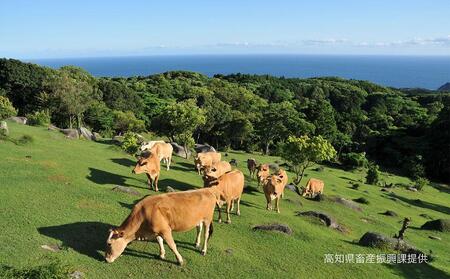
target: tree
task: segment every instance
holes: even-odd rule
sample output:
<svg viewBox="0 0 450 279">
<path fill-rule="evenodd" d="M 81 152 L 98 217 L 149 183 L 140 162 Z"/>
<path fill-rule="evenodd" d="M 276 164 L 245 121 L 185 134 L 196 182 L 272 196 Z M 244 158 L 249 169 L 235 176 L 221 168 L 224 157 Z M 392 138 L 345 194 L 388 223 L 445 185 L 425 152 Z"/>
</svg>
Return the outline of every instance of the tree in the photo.
<svg viewBox="0 0 450 279">
<path fill-rule="evenodd" d="M 8 98 L 3 96 L 0 96 L 0 120 L 1 120 L 17 115 L 17 112 Z"/>
<path fill-rule="evenodd" d="M 206 120 L 204 111 L 196 105 L 195 99 L 187 99 L 187 100 L 176 103 L 170 105 L 166 108 L 165 117 L 167 119 L 169 126 L 169 134 L 168 136 L 177 141 L 184 146 L 186 154 L 186 158 L 188 158 L 188 149 L 192 147 L 195 142 L 193 136 L 194 131 L 202 125 L 204 125 Z"/>
<path fill-rule="evenodd" d="M 292 169 L 296 176 L 293 182 L 296 186 L 297 191 L 300 195 L 299 185 L 304 175 L 305 170 L 317 163 L 334 158 L 336 156 L 336 152 L 332 145 L 326 140 L 320 136 L 315 136 L 311 138 L 306 135 L 305 136 L 297 137 L 290 136 L 282 148 L 282 158 L 284 159 L 292 165 Z"/>
<path fill-rule="evenodd" d="M 141 132 L 145 130 L 145 122 L 136 118 L 133 112 L 129 111 L 124 112 L 120 111 L 115 111 L 113 112 L 114 116 L 114 129 L 116 133 L 121 134 L 122 134 L 126 132 Z"/>
<path fill-rule="evenodd" d="M 366 177 L 366 183 L 369 184 L 375 185 L 378 184 L 379 180 L 379 169 L 378 165 L 372 162 L 369 163 L 367 174 Z"/>
</svg>

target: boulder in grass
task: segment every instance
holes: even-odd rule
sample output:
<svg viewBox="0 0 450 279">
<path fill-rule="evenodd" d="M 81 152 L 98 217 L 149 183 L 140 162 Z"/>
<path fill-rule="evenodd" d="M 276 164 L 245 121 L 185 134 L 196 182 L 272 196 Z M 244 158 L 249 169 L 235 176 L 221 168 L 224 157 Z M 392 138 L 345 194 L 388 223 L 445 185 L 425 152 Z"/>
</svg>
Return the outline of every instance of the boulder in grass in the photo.
<svg viewBox="0 0 450 279">
<path fill-rule="evenodd" d="M 216 150 L 211 146 L 207 144 L 195 144 L 194 149 L 197 153 L 210 152 L 216 152 Z"/>
<path fill-rule="evenodd" d="M 293 231 L 292 230 L 288 225 L 275 223 L 276 224 L 258 225 L 257 225 L 252 228 L 255 232 L 257 230 L 270 231 L 276 231 L 284 233 L 288 235 L 291 235 Z"/>
<path fill-rule="evenodd" d="M 337 222 L 334 218 L 330 216 L 325 213 L 314 211 L 308 211 L 304 212 L 299 212 L 298 211 L 297 216 L 307 216 L 317 218 L 325 225 L 332 228 L 337 229 L 339 228 L 339 224 Z"/>
<path fill-rule="evenodd" d="M 84 139 L 89 140 L 93 140 L 95 139 L 93 133 L 91 131 L 84 127 L 80 127 L 78 130 L 78 131 L 81 137 L 82 136 Z"/>
<path fill-rule="evenodd" d="M 356 202 L 349 200 L 346 199 L 341 197 L 336 197 L 332 198 L 332 200 L 337 203 L 341 204 L 356 211 L 362 211 L 362 209 Z"/>
<path fill-rule="evenodd" d="M 95 132 L 93 132 L 93 138 L 94 136 L 93 140 L 97 141 L 101 139 L 102 139 L 102 137 L 99 133 Z"/>
<path fill-rule="evenodd" d="M 112 191 L 126 193 L 131 195 L 140 196 L 142 195 L 137 191 L 129 187 L 123 186 L 117 186 L 113 188 Z"/>
<path fill-rule="evenodd" d="M 369 247 L 380 248 L 394 248 L 397 244 L 398 240 L 397 239 L 386 236 L 379 233 L 371 232 L 366 232 L 360 239 L 358 243 L 363 246 Z"/>
<path fill-rule="evenodd" d="M 24 125 L 26 124 L 28 119 L 25 117 L 21 117 L 13 116 L 15 117 L 11 117 L 6 120 L 9 120 L 19 124 L 24 124 Z"/>
<path fill-rule="evenodd" d="M 51 131 L 60 131 L 60 128 L 59 128 L 52 124 L 49 124 L 48 126 L 48 130 Z"/>
<path fill-rule="evenodd" d="M 186 153 L 184 147 L 180 145 L 175 142 L 171 142 L 170 144 L 172 145 L 173 149 L 173 153 L 178 156 L 184 158 L 186 158 Z M 191 151 L 189 149 L 188 151 L 188 157 L 192 156 L 191 155 Z"/>
<path fill-rule="evenodd" d="M 77 139 L 79 138 L 79 134 L 77 129 L 62 129 L 60 130 L 67 138 L 72 139 Z"/>
<path fill-rule="evenodd" d="M 362 204 L 368 204 L 370 203 L 366 198 L 362 197 L 355 199 L 352 200 L 355 202 Z"/>
<path fill-rule="evenodd" d="M 175 192 L 176 190 L 170 186 L 167 186 L 165 190 L 167 192 Z"/>
<path fill-rule="evenodd" d="M 432 230 L 444 232 L 450 232 L 450 219 L 439 219 L 435 220 L 429 221 L 422 225 L 421 228 L 421 229 L 428 230 Z"/>
<path fill-rule="evenodd" d="M 399 215 L 395 212 L 390 210 L 388 210 L 383 213 L 380 214 L 393 217 L 397 217 Z"/>
<path fill-rule="evenodd" d="M 7 136 L 9 135 L 9 131 L 6 121 L 1 121 L 0 124 L 0 135 Z"/>
</svg>

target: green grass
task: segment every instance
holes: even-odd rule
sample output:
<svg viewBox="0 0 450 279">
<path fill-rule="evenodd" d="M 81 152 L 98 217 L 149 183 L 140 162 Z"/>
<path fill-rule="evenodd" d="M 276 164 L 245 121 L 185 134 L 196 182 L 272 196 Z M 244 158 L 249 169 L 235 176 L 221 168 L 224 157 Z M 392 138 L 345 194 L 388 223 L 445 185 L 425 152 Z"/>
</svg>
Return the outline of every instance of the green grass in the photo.
<svg viewBox="0 0 450 279">
<path fill-rule="evenodd" d="M 427 186 L 420 192 L 412 192 L 400 187 L 393 190 L 398 201 L 391 200 L 379 187 L 363 184 L 365 173 L 357 171 L 352 172 L 326 167 L 321 171 L 308 170 L 306 179 L 313 177 L 325 180 L 325 194 L 342 196 L 348 199 L 366 198 L 371 204 L 361 204 L 362 213 L 329 201 L 319 202 L 307 200 L 287 189 L 281 204 L 281 214 L 266 211 L 264 194 L 257 190 L 255 181 L 249 180 L 245 162 L 247 158 L 254 157 L 260 162 L 272 162 L 278 158 L 229 151 L 226 161 L 235 158 L 246 175 L 246 191 L 243 196 L 240 217 L 232 215 L 232 225 L 214 223 L 214 233 L 209 244 L 208 255 L 202 256 L 194 247 L 195 230 L 185 233 L 176 233 L 175 237 L 179 250 L 187 263 L 184 267 L 177 266 L 175 257 L 167 247 L 167 261 L 159 260 L 157 243 L 134 241 L 116 262 L 107 265 L 103 260 L 103 250 L 108 228 L 121 223 L 138 197 L 112 191 L 114 185 L 126 185 L 139 191 L 143 196 L 157 194 L 147 189 L 145 175 L 131 175 L 135 159 L 111 145 L 80 140 L 65 139 L 63 135 L 40 127 L 30 127 L 8 122 L 13 139 L 29 134 L 34 140 L 18 145 L 8 141 L 0 141 L 0 226 L 3 230 L 0 234 L 0 264 L 20 269 L 49 264 L 49 255 L 74 269 L 85 273 L 88 278 L 153 278 L 160 275 L 164 278 L 179 277 L 281 278 L 447 278 L 450 272 L 449 234 L 416 229 L 428 220 L 418 215 L 425 213 L 434 218 L 450 218 L 449 193 Z M 411 229 L 406 231 L 406 240 L 424 251 L 432 250 L 435 260 L 429 265 L 345 264 L 324 264 L 325 253 L 355 254 L 380 253 L 387 252 L 353 244 L 367 231 L 376 231 L 392 236 L 400 229 L 403 217 L 412 217 Z M 160 184 L 162 191 L 168 186 L 181 190 L 201 187 L 202 181 L 195 171 L 192 162 L 176 157 L 171 171 L 162 170 Z M 328 213 L 348 229 L 348 234 L 327 228 L 308 218 L 295 216 L 296 211 L 316 210 Z M 274 232 L 252 231 L 254 225 L 275 222 L 288 224 L 294 233 L 290 236 Z M 410 184 L 408 178 L 382 173 L 383 179 L 388 182 Z M 62 251 L 53 252 L 40 248 L 46 244 L 59 244 Z M 398 213 L 398 217 L 380 215 L 388 209 Z M 442 241 L 428 239 L 429 234 L 441 237 Z M 357 190 L 351 189 L 351 181 L 361 185 Z"/>
</svg>

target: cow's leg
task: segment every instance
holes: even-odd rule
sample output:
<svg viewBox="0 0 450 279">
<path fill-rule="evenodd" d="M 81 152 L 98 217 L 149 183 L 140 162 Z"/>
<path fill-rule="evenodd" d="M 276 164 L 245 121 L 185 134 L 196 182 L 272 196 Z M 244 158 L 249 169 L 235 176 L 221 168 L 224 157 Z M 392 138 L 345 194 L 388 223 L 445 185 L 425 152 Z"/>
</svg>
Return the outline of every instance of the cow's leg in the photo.
<svg viewBox="0 0 450 279">
<path fill-rule="evenodd" d="M 218 211 L 218 223 L 222 223 L 221 208 L 221 207 L 217 202 L 216 204 Z"/>
<path fill-rule="evenodd" d="M 148 173 L 146 174 L 148 179 L 147 182 L 148 185 L 150 190 L 152 190 L 152 181 L 151 177 Z"/>
<path fill-rule="evenodd" d="M 227 215 L 227 218 L 226 223 L 229 224 L 231 223 L 230 212 L 231 210 L 232 200 L 228 200 L 227 203 L 226 211 Z"/>
<path fill-rule="evenodd" d="M 171 158 L 171 156 L 169 156 L 167 160 L 167 170 L 170 170 Z"/>
<path fill-rule="evenodd" d="M 231 207 L 230 211 L 233 211 L 234 209 L 234 200 L 232 200 L 231 203 Z"/>
<path fill-rule="evenodd" d="M 154 182 L 155 187 L 155 191 L 158 192 L 159 190 L 158 189 L 158 185 L 159 175 L 157 175 L 154 179 L 153 184 Z"/>
<path fill-rule="evenodd" d="M 181 255 L 178 251 L 174 240 L 172 235 L 171 231 L 167 231 L 163 233 L 163 237 L 164 239 L 167 243 L 169 247 L 173 252 L 176 256 L 178 262 L 181 266 L 183 263 L 183 259 Z"/>
<path fill-rule="evenodd" d="M 237 202 L 237 208 L 236 212 L 237 216 L 240 216 L 240 202 L 241 198 L 240 195 L 237 199 L 236 204 Z"/>
<path fill-rule="evenodd" d="M 204 241 L 203 248 L 201 252 L 202 255 L 206 255 L 207 251 L 207 246 L 209 235 L 210 226 L 212 226 L 211 222 L 203 222 L 204 228 Z"/>
<path fill-rule="evenodd" d="M 266 209 L 269 210 L 271 209 L 271 199 L 270 195 L 266 194 L 265 193 L 266 201 Z"/>
<path fill-rule="evenodd" d="M 278 213 L 280 213 L 279 205 L 280 201 L 280 196 L 278 196 L 275 201 L 276 205 L 277 214 Z"/>
<path fill-rule="evenodd" d="M 161 259 L 165 259 L 165 251 L 163 242 L 163 238 L 161 236 L 157 236 L 156 238 L 159 245 L 160 251 L 160 257 Z"/>
<path fill-rule="evenodd" d="M 197 248 L 199 248 L 201 244 L 201 235 L 203 224 L 203 222 L 200 222 L 200 224 L 196 226 L 197 230 L 197 234 L 195 246 Z"/>
</svg>

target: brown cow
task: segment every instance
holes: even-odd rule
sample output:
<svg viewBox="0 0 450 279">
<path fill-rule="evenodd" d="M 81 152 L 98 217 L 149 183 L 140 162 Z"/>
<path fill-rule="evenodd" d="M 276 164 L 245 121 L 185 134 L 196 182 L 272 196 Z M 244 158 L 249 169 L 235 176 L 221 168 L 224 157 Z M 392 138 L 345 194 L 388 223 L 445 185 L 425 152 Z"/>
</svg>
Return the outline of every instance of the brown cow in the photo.
<svg viewBox="0 0 450 279">
<path fill-rule="evenodd" d="M 221 153 L 215 152 L 205 152 L 203 153 L 198 153 L 194 160 L 196 169 L 197 169 L 199 175 L 200 173 L 201 175 L 201 170 L 206 167 L 210 167 L 211 166 L 215 163 L 217 163 L 221 161 Z"/>
<path fill-rule="evenodd" d="M 165 259 L 165 252 L 163 241 L 165 240 L 170 248 L 175 254 L 179 265 L 183 264 L 183 259 L 178 251 L 171 232 L 186 232 L 197 226 L 197 234 L 195 246 L 200 248 L 201 238 L 201 232 L 204 228 L 204 244 L 201 252 L 204 256 L 207 251 L 207 246 L 208 240 L 213 231 L 212 223 L 214 212 L 214 208 L 219 197 L 219 193 L 217 187 L 179 192 L 170 193 L 146 197 L 136 204 L 130 214 L 118 228 L 111 229 L 107 241 L 105 260 L 110 264 L 121 255 L 128 244 L 134 240 L 142 238 L 147 239 L 156 239 L 159 245 L 161 259 Z"/>
<path fill-rule="evenodd" d="M 304 189 L 302 196 L 306 196 L 308 195 L 311 197 L 315 196 L 315 195 L 320 193 L 321 195 L 323 192 L 324 186 L 324 182 L 321 180 L 313 178 L 309 179 Z"/>
<path fill-rule="evenodd" d="M 270 175 L 270 171 L 269 164 L 261 164 L 257 167 L 258 173 L 257 171 L 258 187 L 263 184 L 263 181 Z"/>
<path fill-rule="evenodd" d="M 155 191 L 158 191 L 158 181 L 160 173 L 160 161 L 156 154 L 147 154 L 147 157 L 139 157 L 138 161 L 135 167 L 132 171 L 133 174 L 137 174 L 146 173 L 146 174 L 148 178 L 148 184 L 151 191 L 152 189 L 153 184 L 155 188 Z"/>
<path fill-rule="evenodd" d="M 203 168 L 203 172 L 204 176 L 217 179 L 219 177 L 228 172 L 232 170 L 230 163 L 229 163 L 225 161 L 221 161 L 217 163 L 215 163 L 211 166 L 206 166 L 208 167 Z"/>
<path fill-rule="evenodd" d="M 237 207 L 236 214 L 240 217 L 240 202 L 243 191 L 244 185 L 244 176 L 242 172 L 238 170 L 233 170 L 233 171 L 226 173 L 221 176 L 217 178 L 212 177 L 204 176 L 205 186 L 217 186 L 219 193 L 220 197 L 217 204 L 219 215 L 218 223 L 222 223 L 221 210 L 221 206 L 225 203 L 227 204 L 226 211 L 227 215 L 227 219 L 226 223 L 231 223 L 230 215 L 235 199 L 237 203 Z"/>
<path fill-rule="evenodd" d="M 275 174 L 265 178 L 265 179 L 263 183 L 263 188 L 267 203 L 267 210 L 272 210 L 272 200 L 275 200 L 275 204 L 277 212 L 280 213 L 279 205 L 281 196 L 282 196 L 285 186 L 285 180 L 277 174 Z"/>
<path fill-rule="evenodd" d="M 284 195 L 284 189 L 285 187 L 288 183 L 288 176 L 285 170 L 281 168 L 276 172 L 276 174 L 277 176 L 282 179 L 283 183 L 283 192 L 281 194 L 282 199 Z"/>
<path fill-rule="evenodd" d="M 257 163 L 255 159 L 251 158 L 247 160 L 247 167 L 249 171 L 251 179 L 255 175 L 257 167 Z"/>
<path fill-rule="evenodd" d="M 167 170 L 171 169 L 170 168 L 171 161 L 173 149 L 172 145 L 168 143 L 161 142 L 157 142 L 155 143 L 154 143 L 150 150 L 151 155 L 152 154 L 156 154 L 160 161 L 163 160 L 166 164 Z"/>
</svg>

